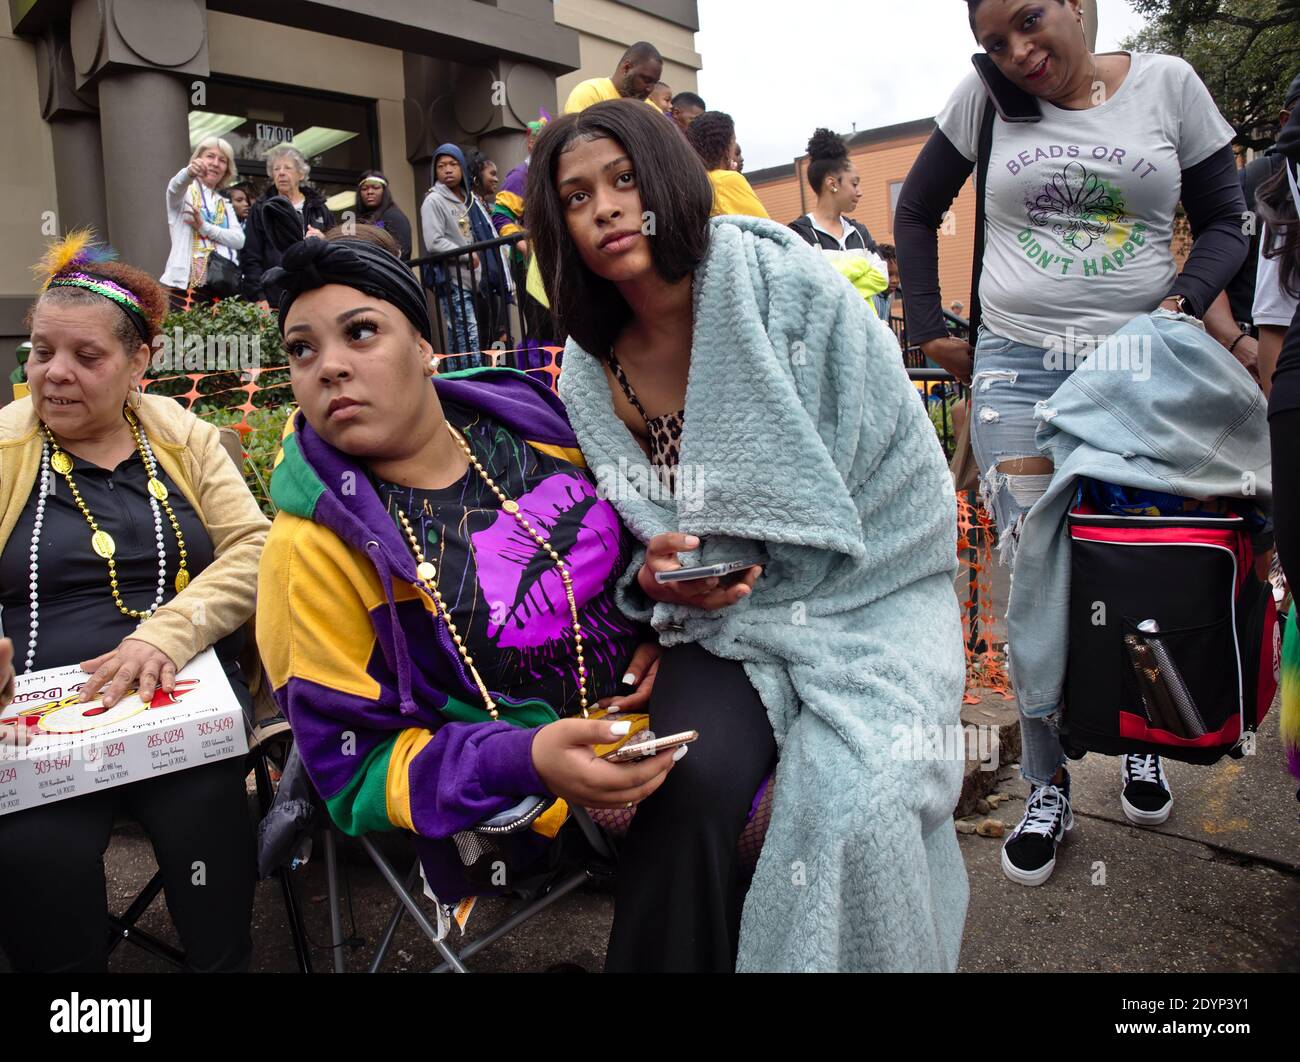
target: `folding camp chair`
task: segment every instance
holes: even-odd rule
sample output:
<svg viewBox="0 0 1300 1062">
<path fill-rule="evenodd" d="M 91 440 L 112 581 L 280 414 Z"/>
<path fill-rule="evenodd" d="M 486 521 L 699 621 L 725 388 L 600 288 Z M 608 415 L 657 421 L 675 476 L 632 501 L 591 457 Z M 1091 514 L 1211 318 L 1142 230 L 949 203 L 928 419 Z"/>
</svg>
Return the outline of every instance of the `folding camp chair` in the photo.
<svg viewBox="0 0 1300 1062">
<path fill-rule="evenodd" d="M 163 873 L 158 869 L 121 915 L 109 914 L 108 943 L 107 952 L 110 956 L 122 942 L 130 943 L 180 969 L 185 968 L 185 957 L 183 952 L 136 924 L 163 889 Z M 287 919 L 297 962 L 301 972 L 310 973 L 312 968 L 301 906 L 288 871 L 281 871 L 279 875 Z M 260 744 L 248 753 L 255 779 L 260 814 L 264 815 L 270 806 L 273 794 L 265 744 Z"/>
<path fill-rule="evenodd" d="M 468 972 L 465 961 L 539 914 L 567 894 L 598 877 L 615 874 L 617 863 L 616 842 L 627 834 L 637 809 L 571 809 L 572 818 L 599 862 L 596 867 L 584 866 L 563 873 L 541 896 L 527 902 L 457 952 L 446 939 L 439 940 L 437 928 L 420 903 L 417 887 L 421 880 L 421 868 L 417 858 L 403 878 L 369 837 L 360 836 L 361 846 L 396 897 L 395 906 L 370 961 L 367 972 L 374 973 L 380 970 L 402 918 L 409 914 L 443 959 L 433 972 Z M 770 820 L 774 786 L 769 776 L 755 795 L 748 820 L 737 844 L 741 866 L 751 872 L 756 865 Z M 345 972 L 336 837 L 332 824 L 326 826 L 324 842 L 331 926 L 331 944 L 335 973 Z"/>
<path fill-rule="evenodd" d="M 391 862 L 369 837 L 361 836 L 358 840 L 370 861 L 374 865 L 396 897 L 396 903 L 368 965 L 367 972 L 378 973 L 389 951 L 397 929 L 404 917 L 409 914 L 443 959 L 433 972 L 468 972 L 465 961 L 484 948 L 495 942 L 575 889 L 599 876 L 599 871 L 586 867 L 570 870 L 549 886 L 545 894 L 529 901 L 500 921 L 487 933 L 471 942 L 458 952 L 451 947 L 448 939 L 439 939 L 435 918 L 433 922 L 419 900 L 421 876 L 419 860 L 415 859 L 405 875 L 400 875 Z M 336 836 L 333 826 L 325 828 L 325 854 L 331 924 L 331 948 L 335 973 L 345 973 L 344 940 L 342 928 Z"/>
</svg>

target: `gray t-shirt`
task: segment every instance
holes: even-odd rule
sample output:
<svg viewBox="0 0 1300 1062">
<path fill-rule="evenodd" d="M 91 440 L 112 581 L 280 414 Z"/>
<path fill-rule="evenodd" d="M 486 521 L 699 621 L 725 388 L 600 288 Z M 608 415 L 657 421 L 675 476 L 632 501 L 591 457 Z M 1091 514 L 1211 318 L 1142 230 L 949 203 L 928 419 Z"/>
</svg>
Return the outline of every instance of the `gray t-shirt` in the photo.
<svg viewBox="0 0 1300 1062">
<path fill-rule="evenodd" d="M 1041 100 L 1042 120 L 1036 123 L 1007 123 L 995 118 L 986 197 L 986 248 L 980 290 L 984 326 L 997 335 L 1044 348 L 1054 338 L 1085 344 L 1113 332 L 1137 315 L 1153 311 L 1167 294 L 1177 271 L 1170 249 L 1175 211 L 1181 192 L 1181 171 L 1202 162 L 1236 135 L 1191 66 L 1178 57 L 1133 52 L 1130 71 L 1112 97 L 1086 110 L 1066 110 Z M 936 120 L 940 130 L 964 157 L 975 161 L 986 92 L 974 71 L 960 84 Z"/>
</svg>

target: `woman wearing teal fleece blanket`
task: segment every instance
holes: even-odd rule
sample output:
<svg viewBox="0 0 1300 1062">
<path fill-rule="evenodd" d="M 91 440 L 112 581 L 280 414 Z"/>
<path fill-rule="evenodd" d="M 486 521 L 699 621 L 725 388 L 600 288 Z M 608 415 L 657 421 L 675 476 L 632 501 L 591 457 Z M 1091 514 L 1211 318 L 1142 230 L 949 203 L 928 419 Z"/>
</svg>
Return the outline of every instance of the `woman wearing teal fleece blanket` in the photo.
<svg viewBox="0 0 1300 1062">
<path fill-rule="evenodd" d="M 788 228 L 758 218 L 708 217 L 712 196 L 706 172 L 679 136 L 642 106 L 613 100 L 553 123 L 539 141 L 530 172 L 530 230 L 553 311 L 569 338 L 559 387 L 584 454 L 602 489 L 643 546 L 620 581 L 620 604 L 629 615 L 651 621 L 665 649 L 651 706 L 651 726 L 660 734 L 689 724 L 701 737 L 664 785 L 639 808 L 621 859 L 608 969 L 718 968 L 729 941 L 739 971 L 953 970 L 957 961 L 969 890 L 952 820 L 964 763 L 916 737 L 958 726 L 964 676 L 960 616 L 953 586 L 956 557 L 955 499 L 942 452 L 888 327 L 875 320 L 853 288 Z M 731 883 L 735 871 L 720 845 L 700 838 L 688 811 L 747 778 L 759 783 L 772 766 L 733 708 L 736 703 L 762 704 L 776 757 L 772 819 L 751 884 L 737 882 L 738 946 L 730 925 L 682 925 L 674 898 L 711 884 L 684 874 L 703 846 L 718 857 L 713 873 Z M 654 572 L 678 567 L 751 558 L 759 563 L 736 582 L 656 583 Z M 657 918 L 620 919 L 619 903 Z"/>
</svg>

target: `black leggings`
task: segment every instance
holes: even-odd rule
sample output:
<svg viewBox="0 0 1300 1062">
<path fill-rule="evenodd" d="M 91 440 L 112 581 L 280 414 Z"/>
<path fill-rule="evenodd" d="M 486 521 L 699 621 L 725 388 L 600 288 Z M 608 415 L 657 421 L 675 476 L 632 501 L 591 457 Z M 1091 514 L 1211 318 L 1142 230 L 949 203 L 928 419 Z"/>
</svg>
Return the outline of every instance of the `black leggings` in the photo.
<svg viewBox="0 0 1300 1062">
<path fill-rule="evenodd" d="M 652 730 L 660 737 L 695 728 L 701 736 L 659 789 L 639 807 L 619 855 L 614 922 L 605 965 L 606 972 L 731 972 L 735 967 L 741 910 L 750 879 L 737 865 L 737 845 L 758 787 L 775 765 L 776 745 L 765 709 L 739 663 L 717 658 L 696 645 L 679 645 L 664 651 L 649 704 Z"/>
<path fill-rule="evenodd" d="M 245 789 L 246 767 L 242 756 L 234 760 L 180 771 L 0 817 L 0 940 L 0 948 L 17 972 L 98 972 L 107 969 L 108 912 L 103 855 L 108 846 L 115 814 L 122 809 L 142 824 L 150 838 L 164 879 L 167 908 L 179 933 L 189 968 L 199 972 L 246 970 L 251 956 L 251 914 L 256 873 L 253 829 Z"/>
</svg>

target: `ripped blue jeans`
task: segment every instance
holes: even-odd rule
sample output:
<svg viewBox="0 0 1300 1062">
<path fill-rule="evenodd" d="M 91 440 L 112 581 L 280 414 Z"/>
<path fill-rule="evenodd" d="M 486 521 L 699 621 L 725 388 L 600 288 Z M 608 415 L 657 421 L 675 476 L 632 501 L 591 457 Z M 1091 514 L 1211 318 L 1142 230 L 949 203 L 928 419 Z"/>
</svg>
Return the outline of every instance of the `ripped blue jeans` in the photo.
<svg viewBox="0 0 1300 1062">
<path fill-rule="evenodd" d="M 1042 457 L 1035 443 L 1035 406 L 1049 398 L 1070 374 L 1070 370 L 1047 368 L 1047 350 L 997 336 L 981 328 L 976 342 L 972 383 L 971 444 L 981 476 L 981 494 L 998 528 L 1000 558 L 1014 569 L 1015 550 L 1024 516 L 1048 488 L 1052 474 L 1020 474 L 1003 471 L 997 466 L 1017 459 Z M 1020 716 L 1022 743 L 1021 765 L 1023 777 L 1033 785 L 1047 784 L 1066 759 L 1058 736 L 1059 709 L 1043 719 Z M 1009 646 L 1010 665 L 1014 687 L 1014 648 Z"/>
</svg>

